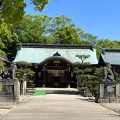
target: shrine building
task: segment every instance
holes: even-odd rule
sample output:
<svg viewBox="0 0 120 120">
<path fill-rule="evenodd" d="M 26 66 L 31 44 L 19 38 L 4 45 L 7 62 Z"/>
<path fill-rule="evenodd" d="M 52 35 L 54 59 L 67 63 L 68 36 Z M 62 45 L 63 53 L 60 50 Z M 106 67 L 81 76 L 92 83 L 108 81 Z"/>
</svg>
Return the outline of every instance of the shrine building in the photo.
<svg viewBox="0 0 120 120">
<path fill-rule="evenodd" d="M 80 45 L 76 44 L 72 45 L 64 44 L 43 44 L 27 43 L 23 43 L 18 47 L 16 56 L 13 62 L 16 62 L 25 61 L 29 63 L 32 63 L 32 67 L 31 69 L 35 71 L 34 82 L 36 85 L 36 87 L 58 87 L 62 88 L 69 87 L 75 87 L 77 86 L 76 83 L 77 82 L 73 73 L 73 64 L 76 62 L 81 62 L 81 60 L 77 57 L 76 56 L 77 54 L 82 55 L 90 55 L 90 57 L 86 59 L 85 58 L 85 62 L 89 62 L 91 63 L 91 67 L 94 69 L 98 63 L 98 61 L 96 55 L 96 51 L 93 47 L 92 45 Z"/>
<path fill-rule="evenodd" d="M 100 53 L 99 64 L 98 62 L 99 66 L 105 66 L 106 63 L 110 63 L 112 67 L 112 71 L 118 73 L 120 76 L 120 49 L 118 48 L 108 48 L 110 49 L 106 48 L 103 48 L 101 54 Z"/>
</svg>

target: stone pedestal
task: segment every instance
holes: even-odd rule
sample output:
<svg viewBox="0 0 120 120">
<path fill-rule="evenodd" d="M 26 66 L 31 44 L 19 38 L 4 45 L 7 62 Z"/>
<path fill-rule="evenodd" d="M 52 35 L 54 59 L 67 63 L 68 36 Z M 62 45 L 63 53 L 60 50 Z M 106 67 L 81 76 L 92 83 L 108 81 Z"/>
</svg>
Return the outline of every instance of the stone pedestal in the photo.
<svg viewBox="0 0 120 120">
<path fill-rule="evenodd" d="M 7 101 L 10 102 L 20 102 L 22 99 L 20 95 L 20 84 L 18 80 L 16 79 L 2 79 L 0 82 L 2 85 L 2 90 L 0 92 L 0 101 L 3 102 Z"/>
<path fill-rule="evenodd" d="M 105 82 L 101 82 L 98 87 L 98 95 L 97 102 L 101 103 L 114 102 L 120 102 L 120 84 L 118 84 L 114 81 L 103 81 Z"/>
</svg>

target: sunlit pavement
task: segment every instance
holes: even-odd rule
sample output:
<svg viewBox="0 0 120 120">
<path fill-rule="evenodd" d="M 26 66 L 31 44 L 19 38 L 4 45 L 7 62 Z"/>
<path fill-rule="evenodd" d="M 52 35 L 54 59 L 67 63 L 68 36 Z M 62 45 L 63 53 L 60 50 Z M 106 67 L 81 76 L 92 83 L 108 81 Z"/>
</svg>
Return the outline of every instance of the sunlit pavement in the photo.
<svg viewBox="0 0 120 120">
<path fill-rule="evenodd" d="M 96 103 L 88 101 L 87 99 L 79 95 L 75 95 L 59 94 L 45 94 L 47 95 L 37 96 L 32 96 L 28 99 L 16 106 L 8 112 L 0 117 L 0 119 L 5 120 L 120 120 L 120 116 L 116 113 Z"/>
</svg>

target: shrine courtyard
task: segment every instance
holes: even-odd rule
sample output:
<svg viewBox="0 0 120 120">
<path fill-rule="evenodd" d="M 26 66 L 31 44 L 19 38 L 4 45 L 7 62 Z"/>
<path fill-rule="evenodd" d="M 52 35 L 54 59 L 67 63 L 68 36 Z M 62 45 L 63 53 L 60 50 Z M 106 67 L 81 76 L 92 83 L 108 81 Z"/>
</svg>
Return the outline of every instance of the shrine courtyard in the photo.
<svg viewBox="0 0 120 120">
<path fill-rule="evenodd" d="M 46 94 L 44 95 L 38 95 L 34 96 L 32 95 L 19 104 L 14 106 L 13 108 L 5 112 L 1 115 L 0 114 L 0 119 L 5 120 L 84 120 L 119 120 L 120 118 L 120 114 L 117 113 L 99 104 L 89 100 L 88 97 L 83 97 L 79 95 L 61 94 Z M 120 104 L 117 104 L 118 109 L 120 109 Z M 108 103 L 106 104 L 111 104 L 112 106 L 112 103 Z"/>
</svg>

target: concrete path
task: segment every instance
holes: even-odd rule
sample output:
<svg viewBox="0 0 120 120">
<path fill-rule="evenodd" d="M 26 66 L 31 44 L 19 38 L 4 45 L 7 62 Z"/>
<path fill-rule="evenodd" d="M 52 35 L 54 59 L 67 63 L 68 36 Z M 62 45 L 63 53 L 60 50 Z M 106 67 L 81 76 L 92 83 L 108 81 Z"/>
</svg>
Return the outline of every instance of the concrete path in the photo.
<svg viewBox="0 0 120 120">
<path fill-rule="evenodd" d="M 53 94 L 46 94 L 48 95 L 40 96 L 32 96 L 28 99 L 25 101 L 21 103 L 5 114 L 1 116 L 0 115 L 0 120 L 120 120 L 120 115 L 96 103 L 87 101 L 85 98 L 78 95 L 71 95 Z"/>
</svg>

